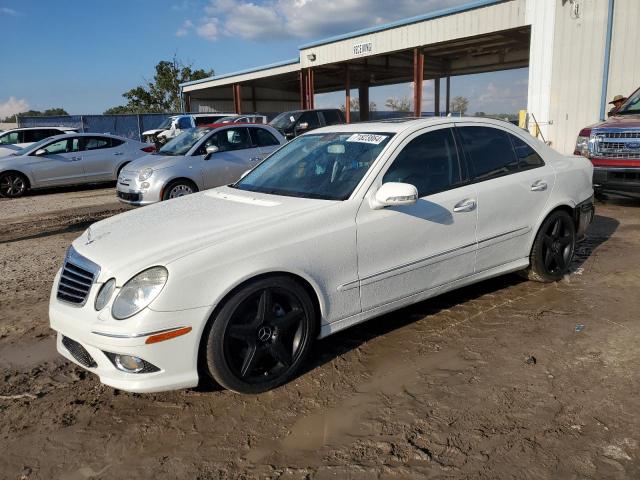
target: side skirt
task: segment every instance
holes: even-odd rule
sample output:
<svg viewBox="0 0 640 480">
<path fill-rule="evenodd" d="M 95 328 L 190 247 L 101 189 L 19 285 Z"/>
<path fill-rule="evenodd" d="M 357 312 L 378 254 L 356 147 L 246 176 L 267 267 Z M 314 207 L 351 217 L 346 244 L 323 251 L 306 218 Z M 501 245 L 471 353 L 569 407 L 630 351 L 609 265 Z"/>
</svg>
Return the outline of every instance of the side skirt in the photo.
<svg viewBox="0 0 640 480">
<path fill-rule="evenodd" d="M 524 269 L 529 265 L 529 258 L 527 257 L 479 272 L 455 281 L 412 295 L 355 315 L 322 326 L 318 338 L 323 338 L 330 335 L 373 318 L 384 314 L 436 296 L 449 291 L 454 290 L 484 280 Z"/>
</svg>

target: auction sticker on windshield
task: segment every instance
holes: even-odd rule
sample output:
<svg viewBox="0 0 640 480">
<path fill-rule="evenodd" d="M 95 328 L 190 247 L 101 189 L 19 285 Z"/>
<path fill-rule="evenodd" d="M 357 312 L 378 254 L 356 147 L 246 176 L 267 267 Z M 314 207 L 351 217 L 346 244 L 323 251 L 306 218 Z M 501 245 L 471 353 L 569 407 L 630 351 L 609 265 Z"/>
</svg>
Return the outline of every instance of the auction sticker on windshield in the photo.
<svg viewBox="0 0 640 480">
<path fill-rule="evenodd" d="M 386 135 L 366 134 L 353 134 L 345 141 L 349 142 L 368 143 L 377 145 L 384 141 L 387 137 Z"/>
</svg>

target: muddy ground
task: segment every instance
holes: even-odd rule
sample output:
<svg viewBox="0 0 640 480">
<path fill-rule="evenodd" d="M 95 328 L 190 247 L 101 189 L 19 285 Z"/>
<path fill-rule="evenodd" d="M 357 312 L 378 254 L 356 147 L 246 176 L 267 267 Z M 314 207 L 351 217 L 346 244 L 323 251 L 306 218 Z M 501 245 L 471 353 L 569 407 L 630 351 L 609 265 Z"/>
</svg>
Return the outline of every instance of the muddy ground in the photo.
<svg viewBox="0 0 640 480">
<path fill-rule="evenodd" d="M 439 297 L 382 317 L 319 342 L 305 372 L 290 384 L 260 396 L 243 396 L 226 391 L 203 389 L 147 395 L 126 394 L 100 385 L 96 378 L 56 356 L 53 332 L 48 328 L 47 305 L 52 279 L 70 241 L 94 220 L 125 209 L 114 201 L 112 188 L 57 192 L 0 202 L 0 479 L 152 478 L 156 479 L 305 478 L 632 479 L 640 478 L 640 313 L 640 201 L 610 201 L 598 204 L 596 219 L 579 249 L 571 274 L 557 284 L 541 285 L 510 275 Z"/>
</svg>

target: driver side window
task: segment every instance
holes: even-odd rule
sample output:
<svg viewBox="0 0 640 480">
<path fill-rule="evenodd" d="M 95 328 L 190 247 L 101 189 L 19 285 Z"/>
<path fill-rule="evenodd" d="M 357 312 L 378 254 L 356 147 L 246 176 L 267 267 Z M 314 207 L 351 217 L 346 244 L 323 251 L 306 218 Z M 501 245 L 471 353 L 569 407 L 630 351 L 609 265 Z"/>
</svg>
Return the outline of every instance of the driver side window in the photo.
<svg viewBox="0 0 640 480">
<path fill-rule="evenodd" d="M 206 154 L 206 148 L 209 146 L 217 146 L 220 152 L 239 150 L 250 148 L 253 148 L 249 132 L 247 128 L 230 128 L 215 133 L 203 144 L 200 150 L 201 154 Z"/>
<path fill-rule="evenodd" d="M 397 156 L 383 177 L 383 183 L 396 182 L 411 184 L 417 188 L 419 197 L 425 196 L 452 188 L 462 182 L 462 175 L 456 145 L 451 128 L 445 128 L 425 133 L 415 138 L 408 143 Z"/>
<path fill-rule="evenodd" d="M 65 139 L 57 141 L 48 145 L 44 149 L 47 154 L 59 154 L 75 152 L 79 151 L 79 138 L 74 138 L 70 139 Z"/>
</svg>

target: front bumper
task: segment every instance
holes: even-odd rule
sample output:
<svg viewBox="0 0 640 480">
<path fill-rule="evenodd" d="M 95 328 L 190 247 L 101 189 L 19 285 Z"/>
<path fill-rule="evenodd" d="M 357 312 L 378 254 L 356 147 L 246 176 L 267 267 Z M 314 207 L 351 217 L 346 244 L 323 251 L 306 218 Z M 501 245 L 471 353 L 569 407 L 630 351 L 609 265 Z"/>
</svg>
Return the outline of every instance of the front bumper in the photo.
<svg viewBox="0 0 640 480">
<path fill-rule="evenodd" d="M 172 312 L 158 312 L 147 308 L 130 319 L 118 322 L 114 320 L 105 320 L 93 308 L 93 291 L 85 307 L 78 307 L 59 301 L 53 295 L 49 307 L 50 325 L 57 333 L 57 350 L 63 356 L 78 365 L 99 376 L 102 383 L 124 391 L 144 393 L 194 387 L 198 384 L 198 359 L 199 341 L 210 314 L 210 307 L 204 307 Z M 146 373 L 128 373 L 117 369 L 109 354 L 131 355 L 142 359 L 159 370 Z M 184 335 L 157 343 L 149 344 L 144 343 L 150 334 L 179 327 L 192 327 L 191 331 Z M 65 336 L 68 340 L 63 343 Z"/>
<path fill-rule="evenodd" d="M 147 205 L 161 201 L 162 189 L 162 182 L 152 181 L 147 181 L 149 187 L 143 189 L 137 178 L 137 173 L 122 171 L 117 181 L 116 194 L 119 201 L 128 205 L 141 206 Z"/>
<path fill-rule="evenodd" d="M 598 191 L 613 193 L 617 193 L 623 195 L 640 195 L 640 167 L 602 167 L 596 166 L 594 169 L 593 181 L 594 189 Z"/>
</svg>

